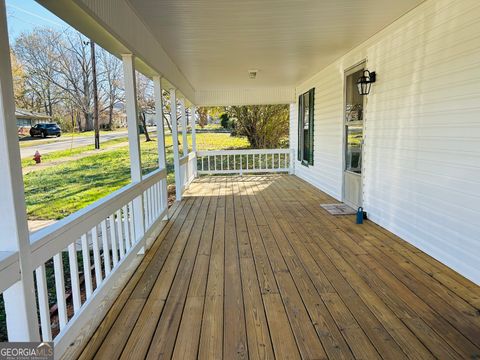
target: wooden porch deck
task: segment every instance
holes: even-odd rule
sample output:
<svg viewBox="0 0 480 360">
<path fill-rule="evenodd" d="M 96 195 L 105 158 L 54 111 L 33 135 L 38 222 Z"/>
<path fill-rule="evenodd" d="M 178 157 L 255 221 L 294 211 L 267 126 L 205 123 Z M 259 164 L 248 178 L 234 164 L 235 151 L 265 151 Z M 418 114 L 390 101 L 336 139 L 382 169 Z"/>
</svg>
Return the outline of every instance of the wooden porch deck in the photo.
<svg viewBox="0 0 480 360">
<path fill-rule="evenodd" d="M 319 203 L 333 203 L 333 199 L 294 176 L 204 177 L 196 180 L 166 226 L 81 355 L 82 359 L 148 358 L 205 359 L 263 358 L 344 359 L 448 358 L 469 359 L 480 358 L 480 288 L 396 236 L 368 221 L 362 226 L 355 225 L 353 216 L 331 216 L 320 207 Z"/>
</svg>

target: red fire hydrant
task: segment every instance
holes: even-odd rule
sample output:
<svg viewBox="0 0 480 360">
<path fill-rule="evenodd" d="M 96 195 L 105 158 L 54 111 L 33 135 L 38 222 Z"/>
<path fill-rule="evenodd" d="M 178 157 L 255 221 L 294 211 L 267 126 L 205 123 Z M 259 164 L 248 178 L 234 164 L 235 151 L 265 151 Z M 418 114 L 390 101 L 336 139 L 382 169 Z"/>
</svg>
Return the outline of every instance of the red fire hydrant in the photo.
<svg viewBox="0 0 480 360">
<path fill-rule="evenodd" d="M 38 164 L 41 163 L 41 155 L 38 150 L 37 150 L 34 155 L 33 159 L 37 165 Z"/>
</svg>

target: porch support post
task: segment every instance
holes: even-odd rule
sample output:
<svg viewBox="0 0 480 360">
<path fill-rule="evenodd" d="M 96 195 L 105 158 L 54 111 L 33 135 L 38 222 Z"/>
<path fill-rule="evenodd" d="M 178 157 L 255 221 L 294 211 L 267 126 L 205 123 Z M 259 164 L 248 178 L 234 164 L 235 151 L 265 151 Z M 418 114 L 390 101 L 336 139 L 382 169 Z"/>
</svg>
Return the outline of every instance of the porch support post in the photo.
<svg viewBox="0 0 480 360">
<path fill-rule="evenodd" d="M 18 252 L 21 280 L 3 292 L 9 341 L 40 341 L 39 335 L 33 275 L 31 264 L 30 241 L 29 237 L 21 162 L 15 113 L 15 105 L 13 91 L 13 84 L 11 72 L 10 55 L 5 6 L 4 0 L 0 0 L 0 71 L 1 75 L 0 80 L 0 175 L 0 226 L 1 230 L 0 245 L 1 251 L 12 252 Z"/>
<path fill-rule="evenodd" d="M 192 151 L 195 155 L 196 158 L 196 150 L 197 152 L 196 145 L 196 137 L 195 120 L 196 108 L 193 104 L 190 108 L 190 123 L 191 129 L 192 147 Z M 197 159 L 195 159 L 194 174 L 195 179 L 198 175 L 197 163 Z"/>
<path fill-rule="evenodd" d="M 132 183 L 137 183 L 142 181 L 141 154 L 140 150 L 137 101 L 135 68 L 134 63 L 134 54 L 122 54 L 125 88 L 125 97 L 128 133 L 131 174 Z M 143 196 L 139 196 L 133 200 L 134 224 L 136 241 L 143 239 L 145 232 L 144 210 L 143 201 Z"/>
<path fill-rule="evenodd" d="M 154 84 L 155 104 L 155 117 L 157 128 L 157 149 L 158 153 L 159 169 L 166 169 L 165 137 L 164 128 L 163 99 L 162 95 L 161 78 L 160 76 L 154 76 L 153 79 Z M 161 205 L 162 209 L 168 207 L 168 203 L 167 180 L 165 179 L 161 181 L 161 197 L 163 201 Z M 168 217 L 168 211 L 167 213 L 167 219 Z"/>
<path fill-rule="evenodd" d="M 182 136 L 182 140 L 183 156 L 189 155 L 188 154 L 188 148 L 187 129 L 186 108 L 184 99 L 180 99 L 181 115 Z"/>
<path fill-rule="evenodd" d="M 171 111 L 170 115 L 172 131 L 172 136 L 174 159 L 174 168 L 176 191 L 176 201 L 180 201 L 182 197 L 182 181 L 180 173 L 180 168 L 178 138 L 177 110 L 176 97 L 176 89 L 172 88 L 170 90 L 170 103 Z"/>
</svg>

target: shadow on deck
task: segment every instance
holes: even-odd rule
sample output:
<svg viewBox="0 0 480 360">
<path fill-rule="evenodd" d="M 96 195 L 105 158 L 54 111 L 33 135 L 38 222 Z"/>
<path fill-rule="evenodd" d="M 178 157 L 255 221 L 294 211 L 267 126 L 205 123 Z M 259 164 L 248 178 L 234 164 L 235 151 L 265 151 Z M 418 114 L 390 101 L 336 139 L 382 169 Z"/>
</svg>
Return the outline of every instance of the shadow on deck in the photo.
<svg viewBox="0 0 480 360">
<path fill-rule="evenodd" d="M 274 175 L 270 176 L 203 177 L 196 180 L 153 245 L 81 355 L 82 359 L 153 358 L 201 359 L 268 358 L 299 358 L 308 359 L 337 358 L 474 358 L 480 354 L 480 288 L 411 245 L 369 221 L 360 226 L 354 225 L 354 216 L 331 216 L 318 205 L 336 201 L 295 176 Z"/>
</svg>

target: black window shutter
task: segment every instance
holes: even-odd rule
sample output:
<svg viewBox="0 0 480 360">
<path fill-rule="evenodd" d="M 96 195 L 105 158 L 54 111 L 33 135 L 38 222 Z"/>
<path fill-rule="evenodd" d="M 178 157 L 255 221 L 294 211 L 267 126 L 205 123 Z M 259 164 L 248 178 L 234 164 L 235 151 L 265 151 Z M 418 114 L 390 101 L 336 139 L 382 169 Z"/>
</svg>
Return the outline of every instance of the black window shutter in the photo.
<svg viewBox="0 0 480 360">
<path fill-rule="evenodd" d="M 314 155 L 314 106 L 315 88 L 312 88 L 309 92 L 309 145 L 310 143 L 308 156 L 309 162 L 308 160 L 309 165 L 313 165 L 314 163 L 314 158 L 313 153 Z"/>
<path fill-rule="evenodd" d="M 299 96 L 298 105 L 298 141 L 297 145 L 298 155 L 298 161 L 302 161 L 303 159 L 302 153 L 303 145 L 303 139 L 302 141 L 303 133 L 303 113 L 304 115 L 303 106 L 303 96 L 301 95 Z"/>
</svg>

